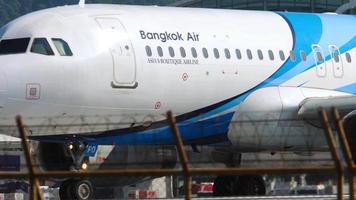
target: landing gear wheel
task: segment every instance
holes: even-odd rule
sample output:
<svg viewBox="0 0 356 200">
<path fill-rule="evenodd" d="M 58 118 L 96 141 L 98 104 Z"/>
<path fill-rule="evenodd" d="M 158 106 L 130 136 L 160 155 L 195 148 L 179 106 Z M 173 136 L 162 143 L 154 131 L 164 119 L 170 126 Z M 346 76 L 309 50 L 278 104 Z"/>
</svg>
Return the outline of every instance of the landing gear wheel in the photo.
<svg viewBox="0 0 356 200">
<path fill-rule="evenodd" d="M 80 180 L 70 179 L 65 181 L 61 184 L 59 191 L 59 195 L 61 200 L 87 200 L 92 198 L 93 194 L 93 188 L 89 180 Z"/>
<path fill-rule="evenodd" d="M 265 195 L 266 193 L 266 189 L 264 181 L 262 177 L 258 175 L 244 175 L 239 177 L 235 187 L 235 194 L 237 194 L 239 196 L 252 196 Z"/>
<path fill-rule="evenodd" d="M 79 181 L 75 181 L 72 186 L 72 192 L 74 199 L 81 200 L 85 200 L 90 199 L 93 195 L 93 189 L 91 184 L 90 181 L 86 180 L 77 180 Z"/>
<path fill-rule="evenodd" d="M 234 193 L 234 184 L 236 181 L 236 177 L 234 176 L 218 176 L 214 181 L 213 195 L 216 196 L 232 196 Z"/>
</svg>

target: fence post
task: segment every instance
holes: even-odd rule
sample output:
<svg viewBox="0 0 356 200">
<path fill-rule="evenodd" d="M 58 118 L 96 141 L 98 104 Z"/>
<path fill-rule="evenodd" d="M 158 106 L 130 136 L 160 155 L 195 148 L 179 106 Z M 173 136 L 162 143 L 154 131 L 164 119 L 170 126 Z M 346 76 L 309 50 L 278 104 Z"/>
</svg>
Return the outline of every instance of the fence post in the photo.
<svg viewBox="0 0 356 200">
<path fill-rule="evenodd" d="M 30 187 L 30 200 L 41 200 L 42 198 L 41 192 L 39 188 L 39 182 L 37 177 L 36 176 L 34 168 L 34 162 L 31 157 L 29 145 L 27 140 L 27 136 L 24 125 L 23 124 L 22 117 L 18 115 L 17 117 L 16 115 L 16 122 L 20 135 L 23 149 L 25 156 L 29 175 Z"/>
<path fill-rule="evenodd" d="M 346 135 L 342 120 L 340 117 L 339 111 L 334 106 L 333 111 L 333 113 L 339 139 L 340 139 L 342 150 L 348 166 L 349 176 L 349 190 L 350 200 L 355 200 L 355 188 L 354 175 L 353 171 L 355 167 L 355 165 L 353 159 L 352 154 Z"/>
<path fill-rule="evenodd" d="M 343 190 L 344 176 L 344 172 L 342 164 L 339 156 L 336 149 L 336 144 L 332 129 L 331 129 L 327 114 L 324 108 L 320 108 L 319 110 L 319 114 L 322 120 L 323 127 L 325 131 L 326 137 L 331 153 L 332 157 L 334 161 L 335 166 L 338 172 L 338 183 L 337 187 L 338 195 L 337 194 L 338 200 L 343 200 Z"/>
<path fill-rule="evenodd" d="M 187 155 L 184 149 L 184 145 L 182 140 L 178 129 L 176 125 L 176 121 L 174 116 L 173 115 L 172 111 L 168 111 L 167 113 L 167 117 L 173 136 L 174 136 L 178 152 L 183 169 L 184 173 L 185 181 L 185 191 L 186 195 L 185 199 L 187 200 L 191 200 L 192 198 L 192 177 L 190 171 L 189 163 Z"/>
</svg>

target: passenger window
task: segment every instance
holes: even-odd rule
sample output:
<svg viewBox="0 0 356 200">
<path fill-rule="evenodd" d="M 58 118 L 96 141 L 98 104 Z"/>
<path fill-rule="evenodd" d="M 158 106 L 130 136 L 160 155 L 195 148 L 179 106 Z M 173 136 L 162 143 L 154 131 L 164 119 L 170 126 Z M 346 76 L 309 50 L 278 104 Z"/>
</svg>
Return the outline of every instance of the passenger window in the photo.
<svg viewBox="0 0 356 200">
<path fill-rule="evenodd" d="M 236 51 L 236 57 L 240 60 L 242 58 L 241 51 L 238 49 L 234 50 Z"/>
<path fill-rule="evenodd" d="M 173 57 L 175 56 L 175 53 L 173 48 L 171 47 L 168 48 L 170 56 Z"/>
<path fill-rule="evenodd" d="M 317 58 L 319 62 L 322 62 L 323 61 L 323 57 L 321 53 L 322 52 L 317 52 Z"/>
<path fill-rule="evenodd" d="M 230 60 L 231 56 L 229 49 L 225 48 L 224 52 L 225 50 L 225 55 L 228 60 L 229 58 Z"/>
<path fill-rule="evenodd" d="M 269 50 L 268 52 L 270 60 L 274 60 L 274 54 L 272 50 Z"/>
<path fill-rule="evenodd" d="M 186 56 L 186 52 L 184 48 L 182 47 L 180 47 L 180 52 L 182 57 L 185 58 Z"/>
<path fill-rule="evenodd" d="M 263 60 L 263 54 L 261 50 L 259 50 L 257 51 L 259 59 L 262 60 Z"/>
<path fill-rule="evenodd" d="M 304 51 L 300 51 L 300 55 L 303 61 L 306 61 L 306 53 Z"/>
<path fill-rule="evenodd" d="M 191 49 L 192 56 L 195 58 L 197 58 L 197 52 L 195 48 L 193 46 Z"/>
<path fill-rule="evenodd" d="M 16 39 L 5 39 L 0 41 L 0 55 L 13 54 L 26 53 L 30 40 L 30 38 L 20 38 Z"/>
<path fill-rule="evenodd" d="M 253 56 L 252 57 L 252 53 L 250 49 L 247 49 L 246 51 L 248 59 L 252 60 Z"/>
<path fill-rule="evenodd" d="M 35 53 L 45 55 L 54 55 L 54 53 L 51 48 L 46 38 L 35 38 L 33 41 L 32 46 L 30 51 L 33 53 Z"/>
<path fill-rule="evenodd" d="M 203 48 L 202 50 L 204 58 L 208 58 L 208 52 L 206 48 Z"/>
<path fill-rule="evenodd" d="M 283 51 L 281 49 L 279 52 L 280 59 L 283 61 L 285 60 L 285 55 Z"/>
<path fill-rule="evenodd" d="M 335 63 L 339 63 L 340 61 L 340 54 L 338 48 L 334 45 L 330 45 L 329 48 L 330 53 L 332 57 L 335 62 Z"/>
<path fill-rule="evenodd" d="M 52 38 L 52 40 L 56 48 L 61 56 L 73 56 L 73 54 L 68 44 L 64 40 L 57 38 Z"/>
<path fill-rule="evenodd" d="M 323 56 L 321 47 L 317 45 L 313 45 L 312 47 L 313 49 L 315 60 L 317 65 L 318 65 L 324 62 L 324 56 Z"/>
<path fill-rule="evenodd" d="M 339 63 L 340 61 L 339 55 L 338 52 L 334 52 L 334 53 L 333 57 L 336 63 Z"/>
<path fill-rule="evenodd" d="M 295 62 L 296 60 L 296 56 L 294 51 L 292 51 L 294 50 L 290 51 L 290 57 L 291 61 Z"/>
<path fill-rule="evenodd" d="M 213 50 L 215 58 L 218 59 L 219 59 L 220 55 L 219 56 L 219 52 L 217 48 L 214 48 Z"/>
<path fill-rule="evenodd" d="M 152 55 L 152 51 L 150 46 L 147 46 L 145 47 L 147 56 L 151 57 Z"/>
<path fill-rule="evenodd" d="M 161 57 L 163 56 L 163 51 L 161 47 L 159 45 L 157 48 L 158 55 Z"/>
<path fill-rule="evenodd" d="M 351 57 L 352 56 L 348 53 L 346 53 L 345 56 L 348 63 L 351 63 L 352 62 Z"/>
</svg>

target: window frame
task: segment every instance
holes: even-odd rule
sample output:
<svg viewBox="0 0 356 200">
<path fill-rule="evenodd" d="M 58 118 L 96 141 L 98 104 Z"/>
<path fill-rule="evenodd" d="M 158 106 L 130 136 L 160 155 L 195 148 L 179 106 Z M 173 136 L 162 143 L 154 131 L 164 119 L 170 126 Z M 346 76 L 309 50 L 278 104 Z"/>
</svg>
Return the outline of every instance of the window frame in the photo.
<svg viewBox="0 0 356 200">
<path fill-rule="evenodd" d="M 324 52 L 322 51 L 324 51 L 322 47 L 320 45 L 314 44 L 313 46 L 312 44 L 312 49 L 314 56 L 315 64 L 317 65 L 324 64 L 324 65 L 326 64 L 325 59 Z"/>
<path fill-rule="evenodd" d="M 190 51 L 193 58 L 197 58 L 198 57 L 198 53 L 195 47 L 191 47 Z"/>
<path fill-rule="evenodd" d="M 297 56 L 294 50 L 290 50 L 289 53 L 290 59 L 292 62 L 296 62 L 297 60 Z"/>
<path fill-rule="evenodd" d="M 180 47 L 179 49 L 181 57 L 184 58 L 187 56 L 187 55 L 186 51 L 184 47 Z"/>
<path fill-rule="evenodd" d="M 152 57 L 153 56 L 152 49 L 149 45 L 146 45 L 145 48 L 146 54 L 148 57 Z"/>
<path fill-rule="evenodd" d="M 61 38 L 51 38 L 51 40 L 54 46 L 57 51 L 58 54 L 62 57 L 62 56 L 65 57 L 70 57 L 74 56 L 74 54 L 69 44 L 68 43 L 68 42 Z M 61 42 L 67 46 L 70 53 L 67 56 L 67 52 L 65 52 L 65 55 L 62 55 L 57 46 L 55 42 L 55 40 L 61 41 Z"/>
<path fill-rule="evenodd" d="M 304 50 L 300 50 L 300 56 L 302 61 L 306 62 L 307 60 L 307 56 L 305 51 Z"/>
<path fill-rule="evenodd" d="M 341 59 L 341 54 L 339 48 L 335 45 L 329 45 L 329 51 L 332 61 L 338 64 L 338 63 L 342 62 Z"/>
<path fill-rule="evenodd" d="M 21 50 L 23 51 L 18 52 L 14 52 L 14 51 L 6 53 L 0 53 L 0 56 L 5 55 L 9 55 L 24 54 L 28 53 L 30 47 L 32 43 L 30 42 L 32 42 L 32 38 L 30 37 L 22 37 L 20 38 L 4 38 L 0 40 L 0 43 L 4 41 L 17 40 L 27 40 L 27 44 L 26 49 Z"/>
<path fill-rule="evenodd" d="M 259 60 L 263 60 L 264 58 L 264 57 L 263 53 L 261 49 L 259 49 L 258 48 L 257 53 Z"/>
<path fill-rule="evenodd" d="M 29 46 L 29 51 L 30 53 L 42 55 L 47 56 L 55 56 L 54 50 L 53 49 L 50 44 L 48 40 L 48 38 L 44 37 L 37 37 L 33 38 Z M 33 45 L 34 45 L 36 40 L 45 40 L 45 41 L 47 45 L 48 48 L 49 46 L 50 54 L 45 54 L 37 52 L 34 52 L 33 49 Z"/>
<path fill-rule="evenodd" d="M 163 57 L 164 55 L 163 48 L 161 46 L 157 46 L 156 51 L 157 49 L 157 54 L 159 57 Z"/>
<path fill-rule="evenodd" d="M 174 58 L 175 56 L 175 52 L 173 47 L 171 46 L 169 46 L 168 49 L 169 54 L 171 58 Z"/>
<path fill-rule="evenodd" d="M 216 59 L 220 59 L 220 54 L 218 49 L 216 48 L 214 48 L 213 51 L 214 56 Z"/>
<path fill-rule="evenodd" d="M 347 63 L 352 63 L 352 58 L 350 53 L 348 51 L 347 53 L 346 51 L 345 56 Z"/>
<path fill-rule="evenodd" d="M 279 57 L 281 61 L 285 61 L 286 59 L 285 54 L 283 50 L 279 50 Z"/>
<path fill-rule="evenodd" d="M 254 60 L 253 59 L 252 51 L 250 49 L 246 49 L 247 58 L 250 60 Z"/>
<path fill-rule="evenodd" d="M 274 53 L 271 49 L 269 50 L 268 51 L 268 56 L 271 61 L 274 61 L 275 57 Z"/>
<path fill-rule="evenodd" d="M 242 59 L 242 53 L 240 49 L 236 48 L 235 50 L 235 54 L 237 59 L 240 60 Z"/>
<path fill-rule="evenodd" d="M 203 47 L 202 49 L 203 57 L 207 59 L 209 58 L 209 53 L 207 49 L 208 48 Z"/>
<path fill-rule="evenodd" d="M 227 59 L 231 59 L 231 53 L 229 49 L 227 48 L 224 49 L 225 57 Z"/>
</svg>

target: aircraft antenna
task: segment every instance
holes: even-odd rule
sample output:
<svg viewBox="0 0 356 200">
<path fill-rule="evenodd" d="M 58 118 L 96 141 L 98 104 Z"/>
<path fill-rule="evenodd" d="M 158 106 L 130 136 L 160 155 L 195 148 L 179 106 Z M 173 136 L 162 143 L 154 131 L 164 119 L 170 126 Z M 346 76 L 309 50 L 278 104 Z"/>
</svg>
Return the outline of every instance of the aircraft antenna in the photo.
<svg viewBox="0 0 356 200">
<path fill-rule="evenodd" d="M 79 5 L 80 7 L 84 7 L 85 5 L 85 0 L 79 0 Z"/>
</svg>

